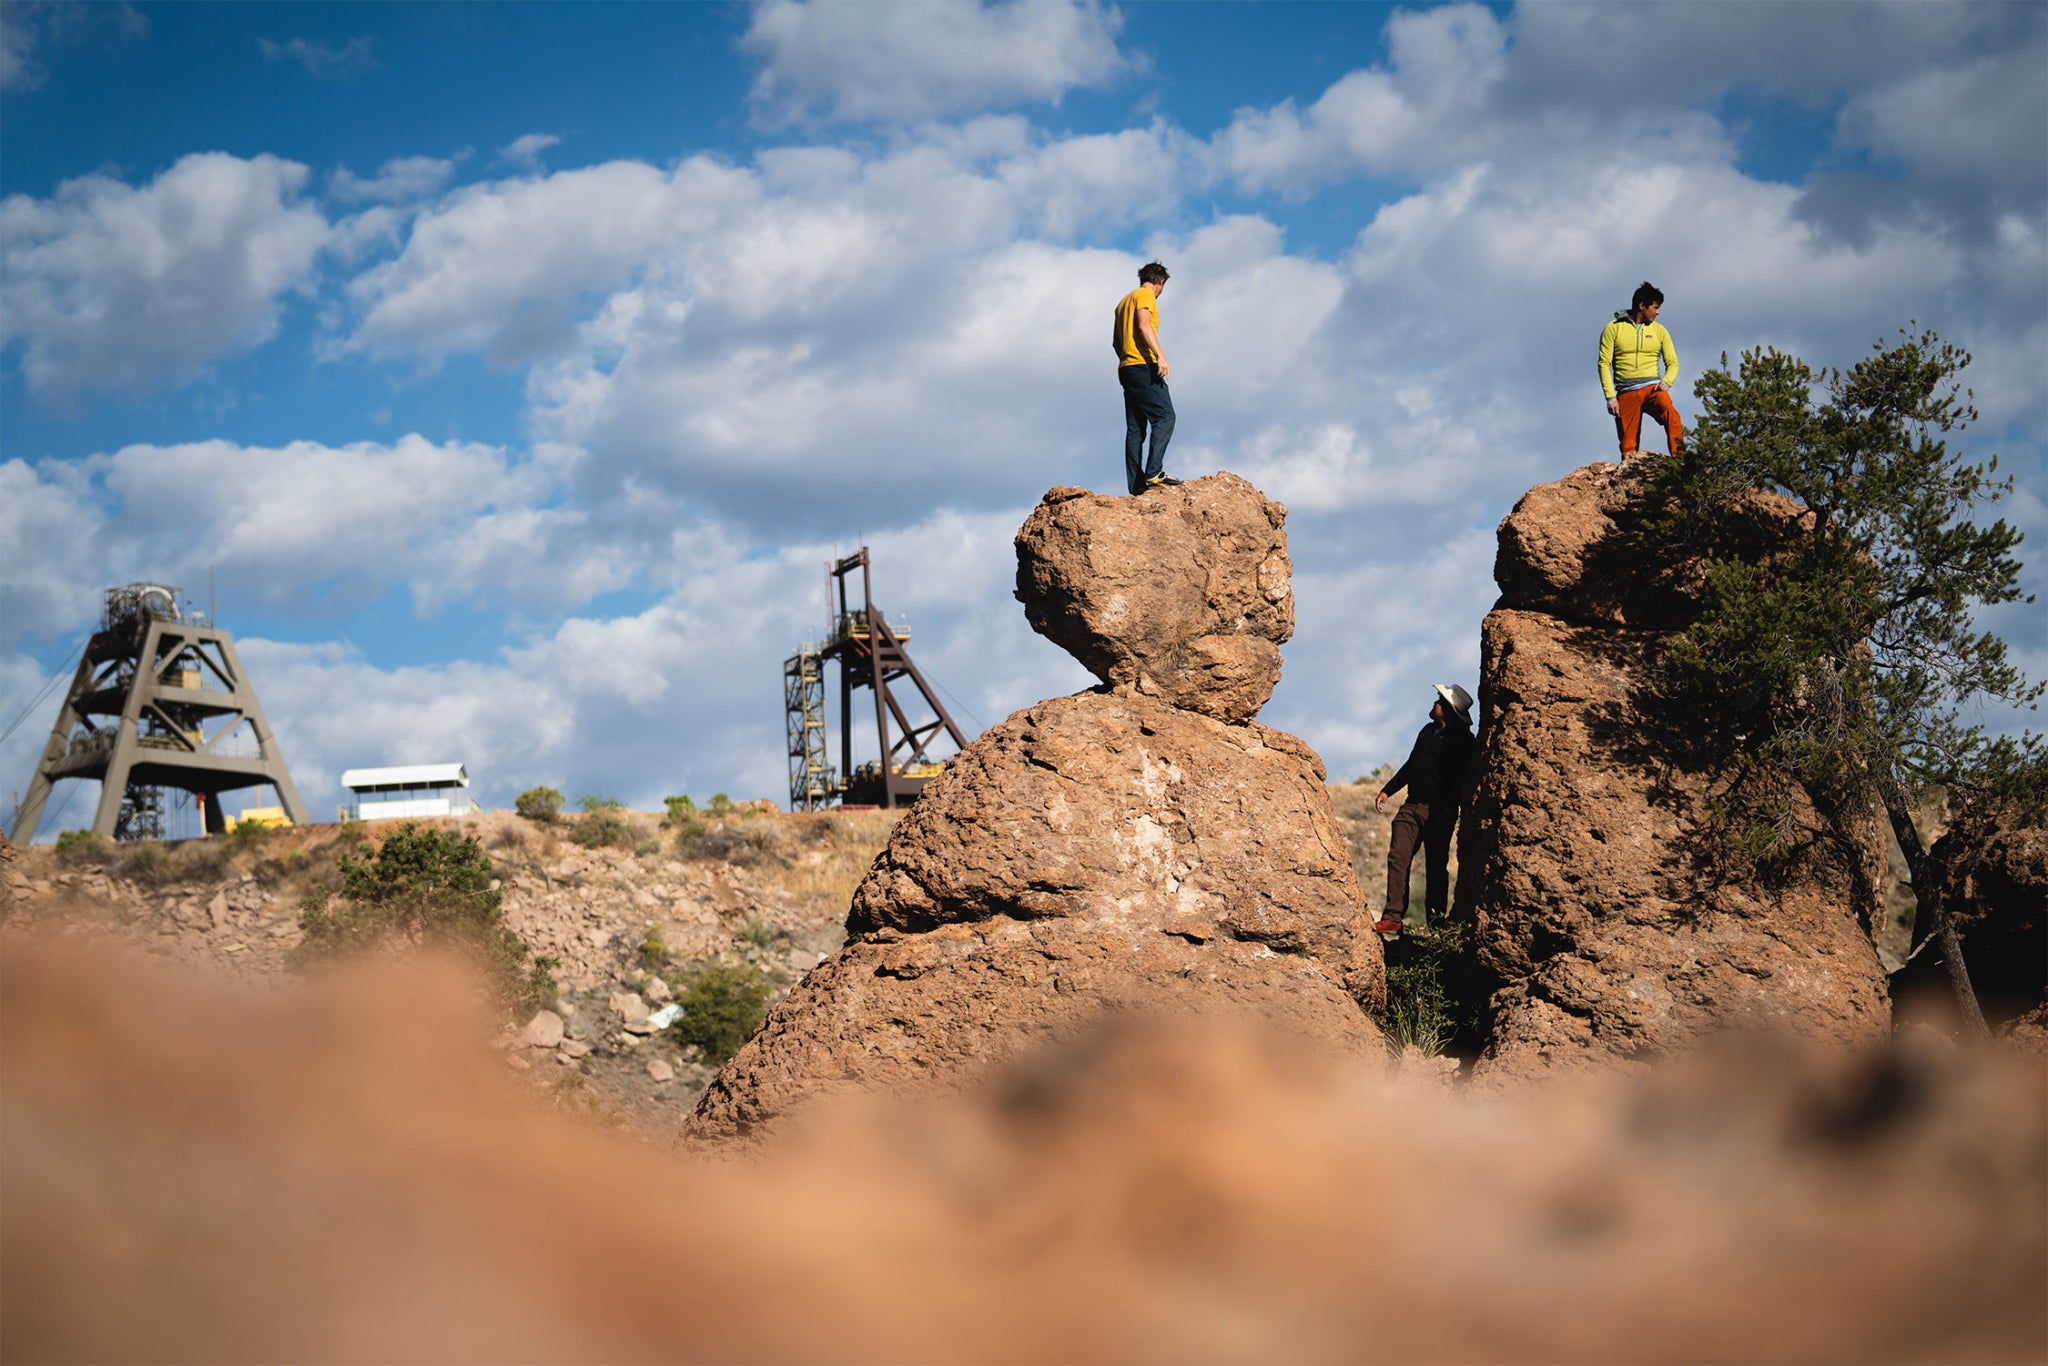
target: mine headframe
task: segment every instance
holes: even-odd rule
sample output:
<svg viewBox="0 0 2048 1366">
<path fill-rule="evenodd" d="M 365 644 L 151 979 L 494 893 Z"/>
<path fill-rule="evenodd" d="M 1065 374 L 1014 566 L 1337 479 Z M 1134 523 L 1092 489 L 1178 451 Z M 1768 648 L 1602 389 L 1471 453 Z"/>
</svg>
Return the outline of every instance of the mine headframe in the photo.
<svg viewBox="0 0 2048 1366">
<path fill-rule="evenodd" d="M 873 601 L 869 553 L 866 548 L 834 563 L 828 571 L 837 606 L 828 638 L 821 644 L 807 644 L 784 663 L 791 809 L 818 810 L 836 798 L 844 804 L 892 808 L 907 804 L 967 741 L 907 652 L 908 628 L 892 625 Z M 855 767 L 853 763 L 853 692 L 859 687 L 873 690 L 880 758 Z M 824 661 L 836 660 L 839 666 L 840 760 L 836 776 L 830 764 L 825 711 Z M 849 584 L 855 569 L 862 580 L 857 600 Z"/>
<path fill-rule="evenodd" d="M 180 789 L 202 799 L 205 829 L 216 834 L 226 826 L 218 798 L 221 792 L 272 785 L 293 824 L 306 824 L 307 815 L 228 632 L 178 605 L 178 590 L 164 585 L 139 583 L 107 590 L 102 627 L 89 638 L 9 836 L 18 844 L 32 841 L 54 783 L 67 778 L 100 780 L 102 787 L 92 831 L 117 838 L 148 838 L 162 835 L 162 788 Z"/>
</svg>

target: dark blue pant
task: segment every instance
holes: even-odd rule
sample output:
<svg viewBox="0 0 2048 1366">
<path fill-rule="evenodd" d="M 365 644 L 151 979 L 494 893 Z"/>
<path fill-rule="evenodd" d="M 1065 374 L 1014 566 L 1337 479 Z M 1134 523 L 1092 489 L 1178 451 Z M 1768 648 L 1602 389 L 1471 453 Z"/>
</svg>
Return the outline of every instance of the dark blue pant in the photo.
<svg viewBox="0 0 2048 1366">
<path fill-rule="evenodd" d="M 1173 433 L 1176 417 L 1166 380 L 1159 378 L 1156 365 L 1128 365 L 1119 368 L 1118 373 L 1123 390 L 1127 427 L 1125 457 L 1128 488 L 1133 495 L 1142 491 L 1148 480 L 1162 474 L 1164 454 Z M 1146 428 L 1151 430 L 1150 462 L 1144 461 Z"/>
</svg>

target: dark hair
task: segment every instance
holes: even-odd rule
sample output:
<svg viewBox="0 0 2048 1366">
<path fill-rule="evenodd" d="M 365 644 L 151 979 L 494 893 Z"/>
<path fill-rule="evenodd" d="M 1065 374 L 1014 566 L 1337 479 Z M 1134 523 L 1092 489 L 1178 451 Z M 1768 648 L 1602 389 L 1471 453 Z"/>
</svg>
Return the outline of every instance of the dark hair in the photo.
<svg viewBox="0 0 2048 1366">
<path fill-rule="evenodd" d="M 1635 290 L 1631 300 L 1631 311 L 1646 304 L 1662 305 L 1664 301 L 1664 293 L 1646 280 Z"/>
<path fill-rule="evenodd" d="M 1170 277 L 1166 267 L 1155 261 L 1142 266 L 1138 272 L 1138 278 L 1141 285 L 1151 285 L 1164 284 Z"/>
</svg>

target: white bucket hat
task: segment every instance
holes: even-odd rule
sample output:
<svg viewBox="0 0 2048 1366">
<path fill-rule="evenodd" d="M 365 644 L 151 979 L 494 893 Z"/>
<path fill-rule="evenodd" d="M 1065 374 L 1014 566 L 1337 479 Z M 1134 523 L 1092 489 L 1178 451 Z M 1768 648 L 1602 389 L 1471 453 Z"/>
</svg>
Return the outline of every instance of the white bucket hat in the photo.
<svg viewBox="0 0 2048 1366">
<path fill-rule="evenodd" d="M 1432 685 L 1437 694 L 1463 719 L 1469 723 L 1472 703 L 1471 695 L 1458 684 L 1439 684 Z"/>
</svg>

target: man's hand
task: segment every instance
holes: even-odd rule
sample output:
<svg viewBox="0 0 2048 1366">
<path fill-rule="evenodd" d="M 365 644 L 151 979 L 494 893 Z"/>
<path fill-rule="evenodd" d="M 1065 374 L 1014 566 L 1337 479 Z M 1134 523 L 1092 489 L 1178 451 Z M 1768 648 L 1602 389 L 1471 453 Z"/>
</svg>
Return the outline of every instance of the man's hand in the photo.
<svg viewBox="0 0 2048 1366">
<path fill-rule="evenodd" d="M 1619 403 L 1617 397 L 1611 397 L 1606 400 L 1606 410 L 1612 416 L 1619 416 Z"/>
<path fill-rule="evenodd" d="M 1170 373 L 1170 364 L 1162 357 L 1157 361 L 1157 366 L 1159 377 L 1163 380 L 1167 379 Z"/>
<path fill-rule="evenodd" d="M 1387 801 L 1387 794 L 1383 791 L 1375 794 L 1375 806 L 1376 812 L 1383 812 Z"/>
</svg>

